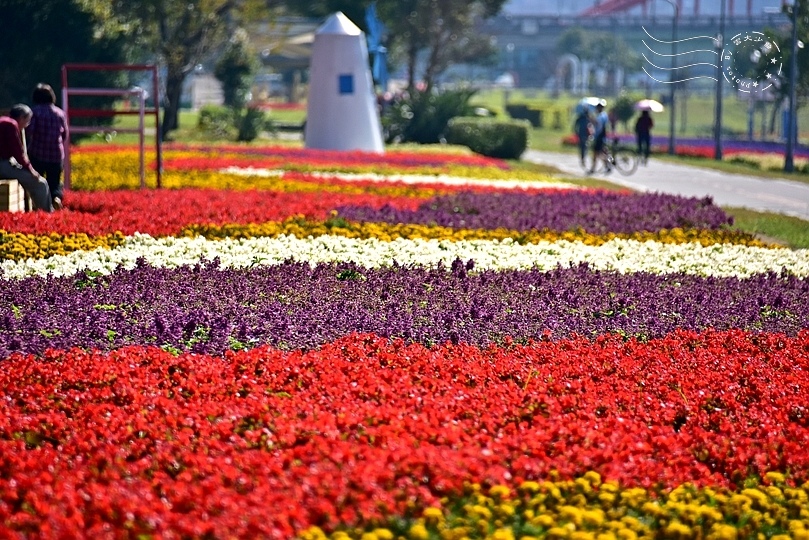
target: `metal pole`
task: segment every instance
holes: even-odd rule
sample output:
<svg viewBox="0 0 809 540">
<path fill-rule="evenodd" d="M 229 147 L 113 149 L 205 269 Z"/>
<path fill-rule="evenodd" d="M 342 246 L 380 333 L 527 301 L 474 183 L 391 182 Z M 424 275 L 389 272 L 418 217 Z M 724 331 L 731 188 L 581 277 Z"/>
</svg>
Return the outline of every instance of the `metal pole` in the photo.
<svg viewBox="0 0 809 540">
<path fill-rule="evenodd" d="M 720 23 L 720 28 L 715 45 L 719 52 L 718 55 L 716 79 L 715 118 L 714 136 L 715 142 L 715 160 L 722 161 L 722 155 L 722 82 L 724 77 L 722 68 L 723 64 L 722 53 L 724 48 L 725 4 L 725 0 L 721 0 Z"/>
<path fill-rule="evenodd" d="M 799 0 L 795 0 L 792 6 L 792 25 L 790 66 L 789 113 L 789 122 L 786 145 L 784 171 L 789 172 L 794 172 L 794 147 L 796 143 L 797 133 L 797 120 L 796 107 L 797 103 L 796 92 L 798 81 L 797 73 L 798 35 L 798 18 Z"/>
<path fill-rule="evenodd" d="M 675 80 L 677 64 L 676 58 L 677 44 L 677 27 L 679 11 L 677 0 L 665 0 L 673 7 L 674 11 L 672 22 L 672 43 L 671 48 L 672 52 L 671 63 L 670 92 L 670 116 L 669 137 L 668 154 L 675 155 Z"/>
</svg>

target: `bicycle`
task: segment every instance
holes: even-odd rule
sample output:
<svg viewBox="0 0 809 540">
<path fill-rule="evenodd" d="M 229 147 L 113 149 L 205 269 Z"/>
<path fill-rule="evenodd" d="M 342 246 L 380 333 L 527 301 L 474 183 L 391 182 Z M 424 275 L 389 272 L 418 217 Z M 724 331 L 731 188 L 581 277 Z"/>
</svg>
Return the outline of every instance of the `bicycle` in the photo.
<svg viewBox="0 0 809 540">
<path fill-rule="evenodd" d="M 639 162 L 639 157 L 636 151 L 629 147 L 621 145 L 617 138 L 604 145 L 603 156 L 599 156 L 593 163 L 594 157 L 591 151 L 587 153 L 586 158 L 582 165 L 586 172 L 590 174 L 603 173 L 608 173 L 614 168 L 621 174 L 625 176 L 631 175 L 637 170 Z M 592 146 L 592 137 L 590 141 L 589 146 Z M 605 169 L 605 163 L 610 165 Z"/>
</svg>

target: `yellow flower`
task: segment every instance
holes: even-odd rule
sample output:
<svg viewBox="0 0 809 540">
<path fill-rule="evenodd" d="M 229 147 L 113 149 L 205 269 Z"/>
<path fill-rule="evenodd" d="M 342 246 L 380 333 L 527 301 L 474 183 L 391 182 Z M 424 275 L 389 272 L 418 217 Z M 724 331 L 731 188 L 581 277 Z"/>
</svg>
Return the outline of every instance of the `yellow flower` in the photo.
<svg viewBox="0 0 809 540">
<path fill-rule="evenodd" d="M 515 540 L 515 538 L 512 529 L 508 528 L 499 528 L 492 533 L 489 538 L 492 540 Z"/>
<path fill-rule="evenodd" d="M 413 540 L 428 540 L 429 534 L 425 526 L 421 524 L 417 523 L 410 527 L 408 533 L 409 537 Z"/>
</svg>

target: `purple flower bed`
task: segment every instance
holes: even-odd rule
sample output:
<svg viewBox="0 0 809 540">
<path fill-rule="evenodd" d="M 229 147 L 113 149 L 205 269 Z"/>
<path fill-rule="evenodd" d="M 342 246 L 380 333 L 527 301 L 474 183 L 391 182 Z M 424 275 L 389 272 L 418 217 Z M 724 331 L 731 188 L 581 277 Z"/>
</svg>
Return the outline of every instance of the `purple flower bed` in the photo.
<svg viewBox="0 0 809 540">
<path fill-rule="evenodd" d="M 435 198 L 422 204 L 416 211 L 400 210 L 387 206 L 378 210 L 368 207 L 344 206 L 337 208 L 339 215 L 350 220 L 371 222 L 408 223 L 462 228 L 496 228 L 501 227 L 518 230 L 541 229 L 545 228 L 558 231 L 582 229 L 592 234 L 615 233 L 627 233 L 677 228 L 717 229 L 725 225 L 732 225 L 732 220 L 709 198 L 686 198 L 674 195 L 655 193 L 632 194 L 609 192 L 589 192 L 571 191 L 532 195 L 521 193 L 476 193 L 464 192 Z"/>
<path fill-rule="evenodd" d="M 592 338 L 609 332 L 645 338 L 661 337 L 675 330 L 732 329 L 793 334 L 809 326 L 809 281 L 785 275 L 763 274 L 747 279 L 699 277 L 688 275 L 623 274 L 590 270 L 586 265 L 549 271 L 513 271 L 469 273 L 472 263 L 454 262 L 452 269 L 417 269 L 401 267 L 371 270 L 348 264 L 322 264 L 312 268 L 308 264 L 292 263 L 249 270 L 221 269 L 215 263 L 169 270 L 141 264 L 133 270 L 120 270 L 109 276 L 80 275 L 63 278 L 33 278 L 0 284 L 0 312 L 7 314 L 0 325 L 0 356 L 5 357 L 15 350 L 39 354 L 49 347 L 63 349 L 77 347 L 110 350 L 128 344 L 153 344 L 181 350 L 216 354 L 266 343 L 287 349 L 311 349 L 353 332 L 372 332 L 426 344 L 462 342 L 483 346 L 507 340 L 556 339 L 575 334 Z"/>
</svg>

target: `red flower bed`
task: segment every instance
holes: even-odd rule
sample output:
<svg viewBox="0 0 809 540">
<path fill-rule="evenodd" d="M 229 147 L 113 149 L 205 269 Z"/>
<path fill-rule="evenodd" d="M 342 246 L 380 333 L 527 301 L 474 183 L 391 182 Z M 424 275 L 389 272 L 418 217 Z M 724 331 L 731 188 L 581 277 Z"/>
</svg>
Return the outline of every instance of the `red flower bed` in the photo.
<svg viewBox="0 0 809 540">
<path fill-rule="evenodd" d="M 264 191 L 231 191 L 192 189 L 173 190 L 141 190 L 135 191 L 71 192 L 69 209 L 51 214 L 0 212 L 0 230 L 30 234 L 69 233 L 85 233 L 89 235 L 101 235 L 119 231 L 127 235 L 139 232 L 157 236 L 177 235 L 188 224 L 244 224 L 277 221 L 299 214 L 312 219 L 325 219 L 331 210 L 340 205 L 368 205 L 377 208 L 387 204 L 398 208 L 415 210 L 424 200 L 405 197 L 393 197 L 365 194 L 346 194 L 329 192 L 287 193 Z"/>
<path fill-rule="evenodd" d="M 448 345 L 431 348 L 356 334 L 308 353 L 258 349 L 218 358 L 191 354 L 175 356 L 156 348 L 130 347 L 108 354 L 79 351 L 51 351 L 42 358 L 14 355 L 2 361 L 0 383 L 0 522 L 10 531 L 47 537 L 156 534 L 168 537 L 288 537 L 312 523 L 327 527 L 390 515 L 406 515 L 449 494 L 458 493 L 465 481 L 516 484 L 527 479 L 544 479 L 553 468 L 568 479 L 592 469 L 627 486 L 670 488 L 684 482 L 731 486 L 771 470 L 789 471 L 791 483 L 809 480 L 809 409 L 809 331 L 795 337 L 731 332 L 680 333 L 645 344 L 614 337 L 485 349 Z"/>
</svg>

